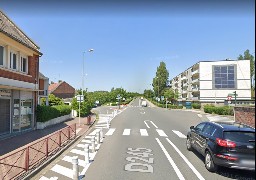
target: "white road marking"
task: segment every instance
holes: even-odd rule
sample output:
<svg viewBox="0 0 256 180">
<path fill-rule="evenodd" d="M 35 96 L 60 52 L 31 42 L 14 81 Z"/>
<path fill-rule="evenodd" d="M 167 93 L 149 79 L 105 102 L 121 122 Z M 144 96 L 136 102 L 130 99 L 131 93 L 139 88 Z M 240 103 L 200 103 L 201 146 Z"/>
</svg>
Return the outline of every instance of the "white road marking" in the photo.
<svg viewBox="0 0 256 180">
<path fill-rule="evenodd" d="M 201 119 L 202 115 L 200 114 L 197 114 Z"/>
<path fill-rule="evenodd" d="M 149 120 L 145 120 L 144 122 L 148 129 L 149 128 L 150 128 L 146 121 L 147 121 Z"/>
<path fill-rule="evenodd" d="M 130 135 L 130 133 L 131 129 L 124 129 L 123 134 L 124 135 Z"/>
<path fill-rule="evenodd" d="M 89 143 L 87 144 L 91 143 L 91 140 L 84 139 L 80 142 L 87 143 Z"/>
<path fill-rule="evenodd" d="M 97 129 L 94 130 L 94 131 L 89 134 L 89 136 L 93 136 L 97 133 Z"/>
<path fill-rule="evenodd" d="M 73 157 L 67 156 L 65 156 L 62 160 L 66 161 L 67 162 L 72 163 L 72 161 Z M 86 163 L 84 160 L 82 160 L 78 159 L 78 165 L 84 167 L 85 167 Z"/>
<path fill-rule="evenodd" d="M 63 175 L 72 179 L 73 179 L 73 170 L 62 166 L 57 164 L 52 168 L 51 169 L 51 170 L 59 174 Z"/>
<path fill-rule="evenodd" d="M 156 130 L 159 135 L 159 136 L 164 137 L 168 137 L 163 130 L 157 129 Z"/>
<path fill-rule="evenodd" d="M 185 135 L 178 131 L 174 130 L 172 130 L 175 134 L 181 138 L 187 138 Z"/>
<path fill-rule="evenodd" d="M 43 176 L 38 180 L 51 180 L 48 178 Z"/>
<path fill-rule="evenodd" d="M 159 128 L 151 121 L 150 121 L 155 128 Z"/>
<path fill-rule="evenodd" d="M 80 150 L 74 149 L 73 149 L 69 152 L 75 153 L 73 154 L 83 155 L 84 157 L 85 152 Z"/>
<path fill-rule="evenodd" d="M 83 138 L 91 139 L 96 136 L 94 135 L 95 136 L 90 136 L 88 135 Z"/>
<path fill-rule="evenodd" d="M 108 136 L 113 135 L 113 134 L 115 130 L 115 128 L 110 128 L 109 131 L 104 135 Z"/>
<path fill-rule="evenodd" d="M 141 136 L 148 136 L 147 130 L 145 129 L 140 129 L 140 132 Z"/>
<path fill-rule="evenodd" d="M 196 175 L 200 180 L 205 180 L 202 176 L 195 168 L 188 160 L 181 152 L 167 137 L 166 139 L 173 147 L 176 151 L 187 164 L 190 168 Z"/>
<path fill-rule="evenodd" d="M 140 112 L 141 114 L 145 114 L 145 112 Z"/>
<path fill-rule="evenodd" d="M 156 140 L 163 151 L 168 160 L 173 168 L 175 172 L 180 180 L 185 180 L 185 179 L 180 171 L 173 160 L 170 156 L 167 151 L 158 138 L 156 138 Z"/>
</svg>

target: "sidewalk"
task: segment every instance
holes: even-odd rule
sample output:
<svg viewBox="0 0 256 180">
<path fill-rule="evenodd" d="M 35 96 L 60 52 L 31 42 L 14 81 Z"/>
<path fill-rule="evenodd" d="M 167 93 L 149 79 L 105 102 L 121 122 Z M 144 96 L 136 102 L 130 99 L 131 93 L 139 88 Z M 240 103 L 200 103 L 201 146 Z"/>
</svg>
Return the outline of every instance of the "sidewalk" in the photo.
<svg viewBox="0 0 256 180">
<path fill-rule="evenodd" d="M 0 157 L 8 153 L 17 151 L 20 148 L 37 140 L 57 131 L 69 125 L 76 123 L 76 129 L 77 135 L 80 135 L 84 133 L 89 129 L 90 125 L 87 125 L 87 117 L 82 118 L 81 116 L 80 121 L 80 127 L 79 124 L 79 119 L 77 116 L 76 118 L 69 120 L 65 122 L 54 125 L 41 130 L 36 130 L 28 132 L 25 132 L 19 135 L 5 139 L 0 140 Z M 95 121 L 96 117 L 92 115 L 92 119 L 91 124 Z"/>
</svg>

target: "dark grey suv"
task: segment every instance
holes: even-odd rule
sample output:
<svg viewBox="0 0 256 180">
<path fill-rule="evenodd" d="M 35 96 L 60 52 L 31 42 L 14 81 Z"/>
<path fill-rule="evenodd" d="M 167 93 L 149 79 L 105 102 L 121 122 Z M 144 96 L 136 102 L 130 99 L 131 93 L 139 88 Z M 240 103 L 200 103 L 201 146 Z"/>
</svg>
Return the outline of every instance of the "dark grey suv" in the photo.
<svg viewBox="0 0 256 180">
<path fill-rule="evenodd" d="M 202 122 L 195 127 L 191 126 L 189 131 L 187 135 L 187 139 L 186 144 L 188 150 L 194 149 L 205 157 L 205 166 L 207 170 L 212 171 L 216 171 L 219 166 L 223 166 L 231 168 L 250 170 L 255 171 L 255 129 L 241 124 L 233 123 L 228 123 Z"/>
</svg>

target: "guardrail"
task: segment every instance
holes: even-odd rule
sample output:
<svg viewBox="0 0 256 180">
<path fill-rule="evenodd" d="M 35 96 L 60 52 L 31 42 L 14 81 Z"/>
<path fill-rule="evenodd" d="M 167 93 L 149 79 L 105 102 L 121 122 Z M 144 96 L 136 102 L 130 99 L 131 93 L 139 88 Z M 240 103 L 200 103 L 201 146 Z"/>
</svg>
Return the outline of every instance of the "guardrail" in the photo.
<svg viewBox="0 0 256 180">
<path fill-rule="evenodd" d="M 0 158 L 0 180 L 14 179 L 21 176 L 26 173 L 34 169 L 40 165 L 43 161 L 57 152 L 63 147 L 68 144 L 71 140 L 76 138 L 76 124 L 73 124 L 47 136 L 45 138 L 38 140 L 31 144 L 25 146 L 18 151 L 11 154 L 7 154 Z"/>
</svg>

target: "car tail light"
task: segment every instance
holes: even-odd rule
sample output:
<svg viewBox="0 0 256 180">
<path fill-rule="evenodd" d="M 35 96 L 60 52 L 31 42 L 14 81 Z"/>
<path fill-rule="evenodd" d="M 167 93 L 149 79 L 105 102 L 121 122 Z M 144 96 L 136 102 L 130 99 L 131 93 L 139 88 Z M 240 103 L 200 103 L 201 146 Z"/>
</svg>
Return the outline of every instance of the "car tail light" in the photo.
<svg viewBox="0 0 256 180">
<path fill-rule="evenodd" d="M 231 141 L 225 140 L 218 138 L 216 138 L 216 141 L 218 145 L 224 147 L 228 147 L 235 148 L 236 147 L 236 143 Z"/>
<path fill-rule="evenodd" d="M 238 158 L 225 155 L 219 154 L 215 155 L 220 158 L 227 159 L 227 160 L 236 161 Z"/>
</svg>

